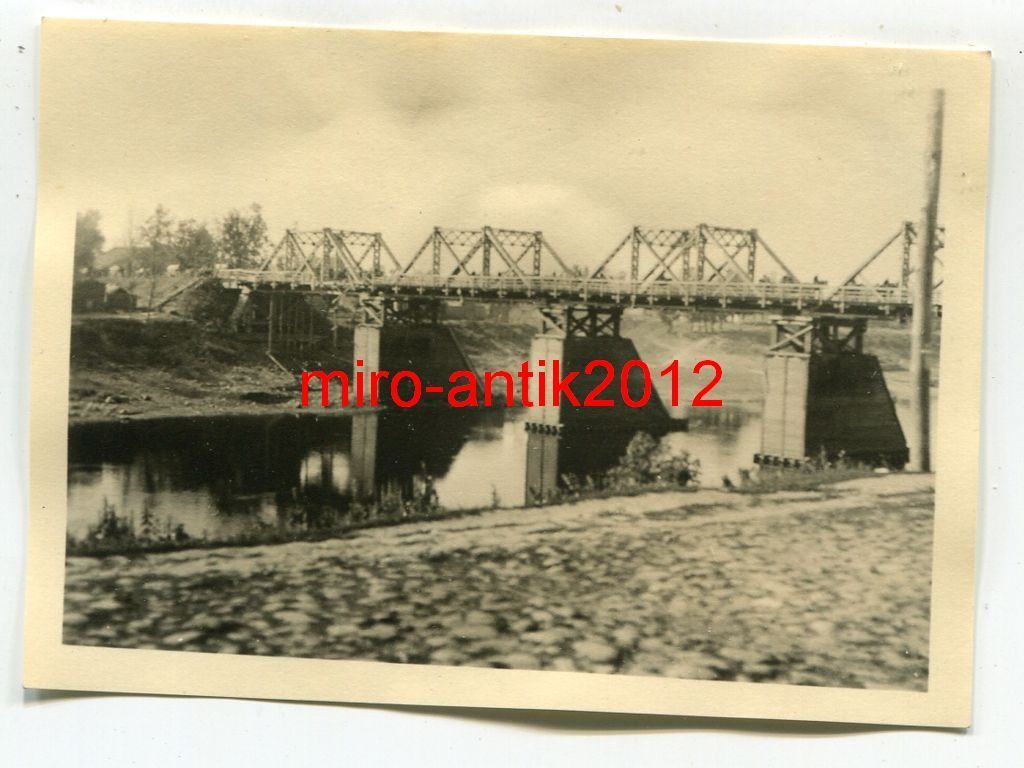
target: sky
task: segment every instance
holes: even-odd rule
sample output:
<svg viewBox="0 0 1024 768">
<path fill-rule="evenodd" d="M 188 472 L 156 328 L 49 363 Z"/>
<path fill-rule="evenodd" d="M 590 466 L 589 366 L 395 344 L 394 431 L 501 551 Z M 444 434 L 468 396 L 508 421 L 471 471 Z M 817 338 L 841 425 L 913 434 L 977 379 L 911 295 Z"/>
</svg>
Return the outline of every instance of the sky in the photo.
<svg viewBox="0 0 1024 768">
<path fill-rule="evenodd" d="M 840 279 L 898 229 L 902 221 L 921 217 L 932 89 L 946 89 L 946 138 L 940 218 L 947 228 L 947 258 L 957 252 L 957 224 L 984 185 L 984 158 L 975 149 L 984 97 L 976 93 L 978 54 L 696 43 L 201 26 L 94 23 L 44 31 L 42 108 L 51 123 L 60 122 L 71 139 L 45 148 L 80 210 L 98 208 L 109 246 L 124 243 L 130 222 L 139 226 L 159 203 L 177 217 L 212 221 L 229 210 L 259 203 L 276 241 L 287 227 L 381 231 L 400 262 L 410 258 L 434 227 L 540 229 L 565 260 L 593 267 L 636 225 L 684 229 L 699 223 L 755 229 L 801 278 Z M 873 272 L 878 277 L 899 275 L 895 252 Z"/>
</svg>

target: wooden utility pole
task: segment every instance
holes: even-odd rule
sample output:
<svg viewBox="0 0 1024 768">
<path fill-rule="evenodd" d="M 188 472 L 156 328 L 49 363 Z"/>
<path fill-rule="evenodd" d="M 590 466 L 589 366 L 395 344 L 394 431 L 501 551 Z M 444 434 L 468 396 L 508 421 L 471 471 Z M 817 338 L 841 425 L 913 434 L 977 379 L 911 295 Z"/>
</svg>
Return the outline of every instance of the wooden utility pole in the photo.
<svg viewBox="0 0 1024 768">
<path fill-rule="evenodd" d="M 937 214 L 940 184 L 945 91 L 939 89 L 933 92 L 933 106 L 931 144 L 927 158 L 926 197 L 915 255 L 912 312 L 910 376 L 911 468 L 924 472 L 931 472 L 930 432 L 930 370 L 926 356 L 932 330 L 934 265 L 936 248 Z"/>
</svg>

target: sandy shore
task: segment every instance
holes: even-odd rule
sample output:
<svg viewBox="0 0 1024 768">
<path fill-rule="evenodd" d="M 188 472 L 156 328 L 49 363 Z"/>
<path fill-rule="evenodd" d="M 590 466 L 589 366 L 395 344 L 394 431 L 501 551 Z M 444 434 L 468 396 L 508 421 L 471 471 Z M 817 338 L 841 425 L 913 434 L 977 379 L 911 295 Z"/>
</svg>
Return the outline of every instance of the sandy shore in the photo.
<svg viewBox="0 0 1024 768">
<path fill-rule="evenodd" d="M 64 630 L 67 643 L 143 648 L 660 675 L 675 677 L 920 690 L 926 688 L 933 501 L 932 475 L 897 474 L 847 482 L 810 492 L 750 495 L 707 490 L 585 502 L 537 509 L 498 510 L 467 518 L 375 529 L 324 542 L 185 551 L 139 557 L 68 558 Z"/>
</svg>

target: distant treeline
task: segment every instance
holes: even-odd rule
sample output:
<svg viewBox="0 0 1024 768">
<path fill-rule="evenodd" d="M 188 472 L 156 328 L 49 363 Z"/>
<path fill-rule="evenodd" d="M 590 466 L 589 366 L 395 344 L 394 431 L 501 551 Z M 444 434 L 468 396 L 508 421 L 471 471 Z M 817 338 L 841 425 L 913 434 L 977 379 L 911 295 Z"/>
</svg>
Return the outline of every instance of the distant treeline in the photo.
<svg viewBox="0 0 1024 768">
<path fill-rule="evenodd" d="M 128 245 L 103 252 L 106 239 L 100 227 L 101 213 L 93 209 L 77 213 L 74 262 L 76 274 L 87 274 L 104 267 L 117 266 L 125 272 L 153 276 L 166 272 L 169 265 L 177 265 L 181 270 L 198 271 L 212 267 L 217 263 L 225 263 L 233 268 L 257 265 L 268 243 L 267 228 L 260 205 L 254 203 L 245 211 L 233 210 L 221 218 L 210 222 L 187 219 L 175 220 L 164 206 L 159 205 L 142 226 L 129 232 Z"/>
</svg>

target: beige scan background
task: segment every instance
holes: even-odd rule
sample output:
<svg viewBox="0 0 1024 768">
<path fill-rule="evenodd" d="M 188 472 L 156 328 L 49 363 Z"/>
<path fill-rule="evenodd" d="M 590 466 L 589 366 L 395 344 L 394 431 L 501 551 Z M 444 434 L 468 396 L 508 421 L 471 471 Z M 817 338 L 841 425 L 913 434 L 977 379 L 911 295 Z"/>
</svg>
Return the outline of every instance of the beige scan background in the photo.
<svg viewBox="0 0 1024 768">
<path fill-rule="evenodd" d="M 940 764 L 974 745 L 987 744 L 988 754 L 999 749 L 1013 715 L 1013 681 L 1021 678 L 997 651 L 1010 649 L 1009 638 L 1021 628 L 1010 608 L 1009 534 L 1018 528 L 1003 505 L 987 521 L 982 583 L 987 570 L 989 590 L 978 618 L 988 638 L 988 653 L 978 661 L 984 683 L 979 690 L 981 722 L 972 737 L 960 738 L 938 733 L 881 732 L 836 743 L 832 738 L 811 740 L 755 738 L 750 725 L 716 720 L 715 727 L 741 729 L 733 734 L 695 732 L 710 726 L 705 720 L 688 726 L 685 721 L 621 719 L 571 720 L 553 715 L 476 714 L 477 722 L 429 716 L 421 713 L 366 709 L 298 707 L 266 703 L 237 704 L 167 699 L 97 699 L 69 700 L 28 708 L 5 699 L 13 717 L 0 718 L 0 738 L 9 745 L 16 736 L 22 755 L 80 754 L 83 747 L 122 750 L 127 757 L 152 744 L 123 731 L 118 739 L 106 739 L 106 732 L 95 726 L 101 716 L 139 727 L 150 718 L 176 717 L 170 738 L 177 752 L 201 758 L 210 756 L 209 747 L 218 732 L 201 728 L 224 729 L 235 723 L 247 729 L 248 742 L 262 749 L 247 749 L 244 738 L 231 741 L 236 755 L 255 758 L 275 754 L 288 757 L 335 754 L 340 740 L 365 746 L 372 739 L 375 755 L 395 755 L 396 741 L 382 737 L 398 726 L 424 762 L 429 762 L 430 752 L 451 744 L 471 748 L 478 743 L 481 757 L 495 755 L 494 747 L 515 745 L 521 757 L 563 755 L 557 744 L 571 744 L 576 756 L 587 755 L 592 763 L 649 749 L 667 756 L 723 755 L 757 757 L 766 744 L 791 756 L 793 764 L 846 755 L 871 756 L 884 747 L 897 748 L 908 762 Z M 266 21 L 268 16 L 290 15 L 320 21 L 386 24 L 410 27 L 503 29 L 557 32 L 649 35 L 670 32 L 691 35 L 819 40 L 931 43 L 937 45 L 959 42 L 998 42 L 995 87 L 997 98 L 997 144 L 995 175 L 1000 180 L 994 200 L 995 255 L 1004 275 L 1014 274 L 1007 250 L 1015 240 L 1008 236 L 1017 203 L 1012 192 L 1013 169 L 1018 163 L 1006 149 L 1014 123 L 1014 104 L 1006 96 L 1022 89 L 1021 72 L 1009 57 L 1014 18 L 989 2 L 973 3 L 968 19 L 944 2 L 930 12 L 894 19 L 886 3 L 864 3 L 855 12 L 839 3 L 824 3 L 821 15 L 778 3 L 769 10 L 732 9 L 719 15 L 714 10 L 691 4 L 683 10 L 661 7 L 650 12 L 631 15 L 636 9 L 627 6 L 624 10 L 583 8 L 577 3 L 563 11 L 545 3 L 545 8 L 495 10 L 480 14 L 437 7 L 416 14 L 377 3 L 374 11 L 354 5 L 343 19 L 337 10 L 318 7 L 256 11 L 244 21 Z M 554 727 L 687 729 L 689 733 L 606 735 L 596 739 L 583 735 L 553 742 L 548 732 L 505 727 L 504 722 Z M 953 405 L 947 380 L 943 379 L 943 399 L 953 408 L 977 409 L 976 367 L 981 345 L 962 339 L 966 354 L 956 363 L 959 375 L 968 380 L 959 393 L 970 399 Z M 1007 295 L 1009 279 L 993 285 L 996 313 L 989 318 L 998 330 L 1009 331 L 1020 311 Z M 994 374 L 1005 373 L 1013 346 L 1010 333 L 990 335 L 988 348 L 1008 353 L 987 364 Z M 977 446 L 976 432 L 969 429 L 960 435 L 960 452 L 967 455 L 967 475 L 960 474 L 958 485 L 969 483 Z M 1020 411 L 1004 411 L 989 448 L 1015 447 L 1008 426 Z M 20 544 L 17 534 L 4 544 L 4 565 L 13 564 L 20 571 Z M 214 9 L 205 17 L 198 8 L 191 11 L 191 18 L 228 20 L 231 12 L 212 3 L 204 4 Z M 66 348 L 66 328 L 54 322 L 46 346 Z M 993 470 L 1012 483 L 1013 473 L 1003 468 L 1011 458 L 1009 450 L 1003 457 L 989 455 Z M 179 677 L 190 670 L 169 670 L 158 681 L 170 686 L 190 684 Z M 149 10 L 166 18 L 188 14 L 179 4 Z M 969 591 L 950 607 L 951 615 L 962 615 L 970 611 Z M 807 728 L 764 725 L 765 734 L 774 728 L 779 735 L 807 732 Z M 69 251 L 70 233 L 63 242 L 51 241 L 51 256 Z M 15 689 L 19 670 L 16 663 L 5 665 L 6 678 Z M 65 730 L 77 730 L 81 742 L 68 744 L 60 735 Z M 974 508 L 975 493 L 960 488 L 960 498 L 967 499 L 967 511 Z M 145 13 L 141 3 L 121 8 L 121 15 Z M 947 329 L 943 341 L 943 361 L 950 359 L 950 337 Z M 996 393 L 1005 395 L 1004 378 L 993 375 Z M 954 656 L 963 660 L 967 649 L 950 644 Z M 9 615 L 14 616 L 16 592 L 8 592 L 3 599 L 12 601 Z M 46 572 L 29 589 L 45 588 Z M 968 314 L 977 310 L 969 305 L 979 297 L 974 293 L 965 303 Z M 57 382 L 54 389 L 66 392 L 66 378 Z M 21 650 L 16 646 L 7 657 L 16 660 Z M 970 562 L 960 563 L 960 572 L 970 571 Z M 993 499 L 1007 499 L 1001 487 Z M 27 35 L 29 56 L 35 42 Z M 702 692 L 697 689 L 689 699 L 700 699 Z M 977 144 L 983 149 L 985 136 L 980 135 Z M 308 739 L 314 733 L 324 737 L 318 741 Z M 32 147 L 19 136 L 19 146 Z M 21 215 L 17 232 L 25 230 Z M 258 722 L 266 726 L 258 731 L 253 726 Z M 26 29 L 23 21 L 15 29 Z M 17 574 L 9 580 L 17 585 Z M 25 119 L 23 129 L 32 127 Z"/>
<path fill-rule="evenodd" d="M 42 33 L 40 145 L 32 362 L 31 477 L 25 683 L 31 687 L 451 706 L 555 709 L 959 726 L 970 721 L 971 626 L 979 384 L 980 353 L 988 110 L 989 58 L 985 53 L 555 38 L 508 37 L 275 28 L 241 28 L 47 20 Z M 660 107 L 675 120 L 690 120 L 692 105 L 723 89 L 743 95 L 748 74 L 764 89 L 780 78 L 832 103 L 816 105 L 828 130 L 849 130 L 848 143 L 862 146 L 873 124 L 853 119 L 868 99 L 890 97 L 895 119 L 926 133 L 921 106 L 936 86 L 946 90 L 942 215 L 956 259 L 946 259 L 942 358 L 961 362 L 941 369 L 936 461 L 937 475 L 929 687 L 925 693 L 696 681 L 610 675 L 498 670 L 65 646 L 60 641 L 66 508 L 66 447 L 72 237 L 76 205 L 104 195 L 95 179 L 132 184 L 145 157 L 162 162 L 149 124 L 195 125 L 207 99 L 236 98 L 239 114 L 259 116 L 271 122 L 208 128 L 236 131 L 251 164 L 272 163 L 260 138 L 292 127 L 291 120 L 327 120 L 299 89 L 305 69 L 296 56 L 322 58 L 318 86 L 328 92 L 333 81 L 355 80 L 370 93 L 352 96 L 359 120 L 373 135 L 394 123 L 388 111 L 399 110 L 408 120 L 431 105 L 397 101 L 390 90 L 440 56 L 480 101 L 514 111 L 517 80 L 551 88 L 550 119 L 576 120 L 584 133 L 590 116 L 575 97 L 578 82 L 562 73 L 569 67 L 577 77 L 638 61 L 635 75 L 618 83 L 638 90 L 646 72 L 663 81 Z M 797 189 L 799 174 L 785 148 L 794 138 L 771 128 L 802 104 L 768 99 L 739 131 L 743 141 L 760 141 L 778 190 Z M 83 83 L 103 84 L 100 93 L 112 101 L 139 68 L 156 72 L 161 99 L 114 100 L 118 119 L 94 128 L 95 93 L 88 95 Z M 405 137 L 425 163 L 438 142 L 471 147 L 476 120 L 463 120 Z M 248 62 L 234 95 L 201 86 L 207 70 Z M 683 76 L 696 58 L 703 74 L 689 99 L 672 99 L 672 72 Z M 503 58 L 524 63 L 514 76 L 485 77 L 478 63 Z M 459 200 L 458 180 L 447 181 L 442 169 L 432 180 L 434 198 Z M 199 169 L 204 166 L 202 131 L 182 134 Z M 510 152 L 528 153 L 535 134 L 509 132 Z M 103 166 L 103 146 L 115 146 L 124 161 L 115 171 Z M 924 149 L 899 159 L 913 177 L 923 165 Z M 397 166 L 377 173 L 399 173 L 408 159 L 398 152 L 376 161 Z M 849 88 L 819 86 L 822 71 Z M 761 205 L 786 207 L 794 204 L 787 194 Z M 841 232 L 843 221 L 817 221 L 816 226 Z M 891 86 L 873 95 L 873 82 L 898 83 L 895 98 Z M 260 110 L 248 114 L 242 104 L 257 96 Z M 216 177 L 218 190 L 238 182 L 231 176 Z M 187 179 L 201 196 L 206 178 Z M 349 139 L 358 145 L 366 136 L 353 131 Z M 866 141 L 885 141 L 881 128 Z M 477 119 L 491 118 L 488 106 Z"/>
</svg>

